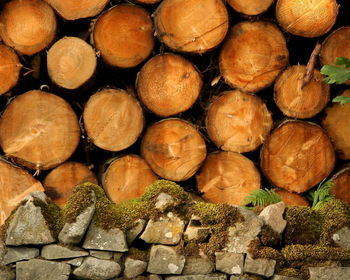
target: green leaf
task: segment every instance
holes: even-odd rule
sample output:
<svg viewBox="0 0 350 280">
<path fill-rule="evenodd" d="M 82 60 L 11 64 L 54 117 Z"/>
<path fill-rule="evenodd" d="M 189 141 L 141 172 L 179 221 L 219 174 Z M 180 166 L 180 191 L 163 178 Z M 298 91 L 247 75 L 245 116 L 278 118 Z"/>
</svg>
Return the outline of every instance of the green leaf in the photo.
<svg viewBox="0 0 350 280">
<path fill-rule="evenodd" d="M 346 103 L 350 103 L 350 97 L 338 96 L 336 97 L 331 101 L 334 103 L 338 103 L 336 102 L 341 103 L 339 104 L 343 107 Z"/>
<path fill-rule="evenodd" d="M 243 205 L 246 205 L 251 204 L 253 207 L 258 206 L 264 206 L 268 204 L 272 204 L 280 202 L 281 200 L 280 196 L 273 190 L 265 189 L 258 189 L 260 190 L 255 190 L 250 193 L 243 201 Z"/>
<path fill-rule="evenodd" d="M 342 66 L 326 65 L 321 68 L 321 73 L 326 76 L 329 76 L 323 79 L 324 82 L 330 84 L 334 84 L 334 83 L 338 84 L 342 84 L 346 82 L 348 80 L 350 80 L 350 69 L 348 69 Z"/>
<path fill-rule="evenodd" d="M 339 57 L 337 58 L 336 59 L 336 65 L 344 65 L 344 67 L 349 68 L 350 66 L 350 59 L 343 57 Z"/>
<path fill-rule="evenodd" d="M 316 210 L 321 208 L 323 204 L 334 198 L 334 195 L 331 194 L 330 191 L 334 185 L 334 183 L 330 180 L 326 181 L 326 179 L 324 179 L 319 185 L 317 189 L 309 192 L 309 198 L 311 195 L 312 199 L 312 204 L 311 208 Z"/>
</svg>

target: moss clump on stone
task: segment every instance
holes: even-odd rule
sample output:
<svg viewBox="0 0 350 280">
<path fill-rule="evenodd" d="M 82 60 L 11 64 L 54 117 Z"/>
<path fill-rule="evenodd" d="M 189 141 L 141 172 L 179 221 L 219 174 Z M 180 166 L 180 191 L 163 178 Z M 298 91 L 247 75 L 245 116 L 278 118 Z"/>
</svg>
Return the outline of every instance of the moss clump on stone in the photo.
<svg viewBox="0 0 350 280">
<path fill-rule="evenodd" d="M 309 279 L 309 275 L 304 270 L 293 268 L 284 268 L 278 272 L 278 275 L 280 275 L 288 277 L 293 277 L 303 279 Z"/>
<path fill-rule="evenodd" d="M 258 258 L 273 259 L 277 261 L 284 261 L 284 258 L 281 252 L 271 247 L 262 246 L 259 240 L 253 240 L 249 245 L 248 251 L 253 258 Z"/>
<path fill-rule="evenodd" d="M 141 250 L 134 247 L 131 247 L 127 253 L 127 257 L 131 258 L 135 260 L 139 260 L 141 261 L 148 262 L 149 258 L 149 250 Z"/>
<path fill-rule="evenodd" d="M 322 229 L 322 218 L 320 214 L 316 211 L 308 207 L 304 206 L 291 206 L 286 209 L 285 217 L 287 224 L 285 231 L 285 236 L 284 240 L 286 245 L 297 244 L 318 244 L 319 240 Z"/>
<path fill-rule="evenodd" d="M 185 256 L 199 256 L 200 252 L 200 246 L 195 242 L 189 242 L 184 248 L 184 252 Z"/>
<path fill-rule="evenodd" d="M 262 245 L 269 246 L 277 246 L 280 242 L 280 234 L 275 231 L 268 225 L 264 224 L 259 234 L 259 238 L 262 244 Z"/>
</svg>

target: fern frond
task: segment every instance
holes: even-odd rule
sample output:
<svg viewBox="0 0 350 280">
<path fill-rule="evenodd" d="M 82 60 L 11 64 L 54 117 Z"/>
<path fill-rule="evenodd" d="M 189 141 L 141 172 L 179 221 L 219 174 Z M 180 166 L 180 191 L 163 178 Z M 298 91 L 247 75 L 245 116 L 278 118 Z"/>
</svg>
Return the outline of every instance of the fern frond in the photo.
<svg viewBox="0 0 350 280">
<path fill-rule="evenodd" d="M 311 208 L 316 210 L 322 207 L 323 204 L 334 198 L 334 196 L 330 192 L 334 184 L 331 180 L 326 181 L 326 179 L 324 179 L 319 185 L 317 189 L 309 192 L 309 193 L 312 198 L 312 204 Z"/>
<path fill-rule="evenodd" d="M 281 200 L 280 196 L 273 190 L 265 189 L 258 189 L 260 190 L 255 190 L 250 193 L 243 201 L 243 205 L 246 205 L 251 204 L 253 207 L 258 206 L 263 206 L 280 202 Z"/>
</svg>

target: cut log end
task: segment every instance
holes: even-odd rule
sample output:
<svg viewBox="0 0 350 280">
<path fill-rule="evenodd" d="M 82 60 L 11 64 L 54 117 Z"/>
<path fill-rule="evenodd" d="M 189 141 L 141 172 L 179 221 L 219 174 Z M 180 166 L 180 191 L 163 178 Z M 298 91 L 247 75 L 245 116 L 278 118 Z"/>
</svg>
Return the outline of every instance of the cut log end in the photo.
<svg viewBox="0 0 350 280">
<path fill-rule="evenodd" d="M 255 16 L 263 13 L 268 10 L 271 5 L 273 4 L 274 0 L 227 0 L 228 4 L 235 10 L 240 13 L 250 16 Z"/>
<path fill-rule="evenodd" d="M 324 130 L 315 124 L 299 121 L 286 121 L 273 131 L 269 138 L 264 143 L 261 153 L 261 168 L 272 184 L 289 191 L 299 193 L 306 192 L 320 182 L 330 174 L 334 167 L 335 163 L 335 155 L 333 146 L 328 136 Z"/>
<path fill-rule="evenodd" d="M 253 162 L 241 154 L 229 152 L 216 152 L 209 154 L 205 162 L 196 176 L 197 186 L 198 190 L 203 193 L 203 197 L 206 201 L 214 203 L 224 203 L 232 205 L 241 205 L 243 201 L 252 191 L 260 188 L 260 175 Z"/>
<path fill-rule="evenodd" d="M 80 184 L 87 182 L 97 184 L 97 179 L 94 173 L 85 165 L 81 163 L 77 162 L 67 162 L 62 164 L 51 171 L 45 178 L 43 182 L 45 192 L 51 200 L 59 206 L 64 207 L 69 198 L 72 194 L 74 187 Z"/>
<path fill-rule="evenodd" d="M 201 0 L 200 4 L 195 0 L 164 0 L 155 13 L 155 27 L 158 38 L 170 48 L 176 51 L 194 53 L 204 53 L 214 48 L 220 44 L 225 37 L 229 24 L 228 14 L 225 6 L 221 0 Z"/>
<path fill-rule="evenodd" d="M 2 44 L 0 44 L 0 95 L 6 93 L 16 85 L 18 81 L 20 72 L 22 66 L 19 61 L 18 57 L 15 52 L 6 46 Z"/>
<path fill-rule="evenodd" d="M 115 159 L 108 167 L 102 177 L 102 184 L 107 195 L 113 202 L 118 203 L 142 196 L 146 188 L 155 181 L 157 180 L 157 176 L 153 172 L 144 159 L 136 155 L 128 155 Z"/>
<path fill-rule="evenodd" d="M 33 90 L 25 93 L 15 98 L 5 110 L 0 120 L 0 144 L 5 154 L 10 157 L 29 168 L 36 170 L 44 170 L 52 168 L 67 160 L 73 153 L 77 147 L 80 139 L 80 129 L 77 117 L 70 105 L 63 99 L 53 94 L 37 90 Z"/>
<path fill-rule="evenodd" d="M 316 1 L 302 0 L 298 1 L 292 0 L 278 0 L 276 7 L 276 18 L 283 29 L 294 35 L 313 38 L 321 36 L 328 32 L 332 27 L 336 20 L 338 12 L 338 5 L 336 0 L 324 0 Z"/>
<path fill-rule="evenodd" d="M 268 22 L 258 21 L 256 22 L 243 22 L 238 24 L 233 27 L 220 53 L 219 60 L 220 71 L 226 82 L 231 86 L 246 92 L 256 92 L 267 87 L 272 84 L 279 73 L 284 69 L 288 62 L 289 55 L 285 39 L 282 33 L 274 24 Z"/>
<path fill-rule="evenodd" d="M 125 68 L 135 67 L 149 56 L 153 48 L 154 43 L 153 38 L 153 25 L 149 14 L 143 9 L 134 5 L 117 5 L 100 16 L 95 23 L 93 31 L 93 38 L 95 46 L 100 52 L 104 60 L 109 64 L 116 67 Z"/>
<path fill-rule="evenodd" d="M 206 125 L 209 137 L 215 143 L 217 147 L 223 150 L 242 153 L 252 151 L 262 144 L 264 140 L 269 134 L 273 124 L 271 114 L 264 103 L 259 97 L 236 90 L 225 92 L 209 106 L 206 122 Z"/>
<path fill-rule="evenodd" d="M 322 74 L 317 70 L 313 70 L 313 79 L 303 87 L 303 78 L 306 71 L 306 67 L 302 65 L 296 65 L 290 67 L 277 78 L 274 88 L 274 99 L 278 107 L 286 116 L 296 118 L 310 118 L 322 111 L 329 101 L 330 89 L 329 85 L 322 82 L 323 78 Z"/>
<path fill-rule="evenodd" d="M 120 151 L 134 144 L 143 130 L 144 122 L 143 112 L 141 107 L 137 100 L 124 90 L 112 89 L 104 89 L 92 95 L 86 105 L 83 114 L 84 125 L 88 136 L 93 143 L 100 148 L 110 151 Z"/>
<path fill-rule="evenodd" d="M 138 94 L 142 102 L 149 110 L 158 115 L 164 117 L 175 115 L 189 109 L 197 99 L 200 93 L 202 85 L 202 80 L 200 75 L 193 65 L 191 63 L 180 56 L 171 53 L 155 56 L 145 64 L 139 73 L 137 78 L 136 85 Z"/>
<path fill-rule="evenodd" d="M 66 89 L 77 89 L 89 80 L 95 72 L 96 66 L 96 55 L 92 47 L 84 41 L 79 38 L 73 37 L 64 37 L 55 43 L 48 52 L 47 57 L 47 61 L 48 73 L 53 82 L 59 86 Z"/>
<path fill-rule="evenodd" d="M 331 179 L 334 184 L 332 188 L 331 187 L 331 192 L 336 198 L 341 200 L 348 204 L 350 207 L 350 167 L 345 167 L 335 174 Z"/>
<path fill-rule="evenodd" d="M 163 0 L 133 0 L 136 2 L 142 4 L 155 4 Z"/>
<path fill-rule="evenodd" d="M 47 47 L 54 38 L 56 31 L 56 18 L 53 10 L 46 2 L 39 0 L 12 0 L 6 4 L 0 16 L 0 36 L 7 45 L 12 47 L 19 52 L 26 55 L 32 55 Z"/>
<path fill-rule="evenodd" d="M 310 206 L 307 200 L 302 196 L 298 194 L 289 192 L 290 191 L 282 190 L 275 190 L 277 193 L 281 198 L 281 199 L 286 205 L 291 206 Z"/>
<path fill-rule="evenodd" d="M 147 162 L 156 174 L 166 179 L 176 181 L 183 181 L 189 179 L 199 168 L 206 156 L 206 146 L 202 137 L 196 129 L 190 124 L 180 119 L 167 119 L 158 122 L 151 126 L 146 132 L 141 145 L 141 152 L 143 157 Z"/>
</svg>

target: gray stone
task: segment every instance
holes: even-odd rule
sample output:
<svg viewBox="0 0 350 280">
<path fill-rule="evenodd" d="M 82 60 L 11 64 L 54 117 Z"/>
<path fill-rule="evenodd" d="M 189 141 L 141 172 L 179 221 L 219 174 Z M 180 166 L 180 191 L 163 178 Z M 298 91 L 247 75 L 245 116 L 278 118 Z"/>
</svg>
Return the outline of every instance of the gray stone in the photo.
<svg viewBox="0 0 350 280">
<path fill-rule="evenodd" d="M 116 277 L 120 274 L 121 270 L 120 265 L 114 261 L 106 260 L 102 260 L 95 258 L 91 257 L 87 257 L 84 261 L 82 265 L 77 268 L 73 271 L 73 275 L 80 279 L 95 280 L 105 280 L 110 279 Z"/>
<path fill-rule="evenodd" d="M 90 249 L 90 254 L 93 258 L 94 257 L 101 259 L 109 260 L 113 258 L 114 252 L 105 251 L 91 250 Z"/>
<path fill-rule="evenodd" d="M 215 273 L 216 274 L 199 275 L 195 275 L 177 276 L 171 276 L 165 277 L 165 280 L 227 280 L 227 275 L 223 274 Z"/>
<path fill-rule="evenodd" d="M 107 231 L 101 228 L 97 227 L 92 223 L 88 231 L 83 244 L 83 248 L 87 249 L 100 250 L 112 251 L 119 252 L 124 252 L 128 251 L 128 248 L 125 235 L 120 229 L 114 228 Z"/>
<path fill-rule="evenodd" d="M 6 249 L 5 244 L 1 239 L 0 241 L 0 264 L 1 266 L 4 257 L 6 253 Z"/>
<path fill-rule="evenodd" d="M 65 246 L 54 244 L 50 244 L 52 245 L 47 245 L 42 248 L 41 256 L 46 259 L 51 260 L 60 259 L 64 259 L 82 257 L 89 255 L 89 253 L 79 248 L 69 248 Z"/>
<path fill-rule="evenodd" d="M 264 223 L 262 219 L 257 216 L 254 212 L 246 209 L 242 207 L 237 206 L 239 213 L 243 216 L 244 220 L 243 222 L 238 222 L 233 226 L 228 228 L 228 234 L 227 251 L 235 253 L 248 253 L 249 244 L 254 240 L 258 239 L 258 234 L 259 234 Z"/>
<path fill-rule="evenodd" d="M 271 277 L 274 273 L 275 270 L 276 260 L 268 259 L 264 259 L 258 258 L 254 259 L 248 254 L 246 257 L 245 261 L 244 270 L 245 272 L 259 275 L 267 277 Z"/>
<path fill-rule="evenodd" d="M 181 274 L 184 267 L 185 261 L 185 257 L 177 252 L 175 247 L 159 245 L 153 245 L 150 252 L 150 257 L 148 266 L 147 270 L 149 273 L 160 274 Z"/>
<path fill-rule="evenodd" d="M 63 263 L 56 262 L 36 259 L 31 260 L 22 262 L 18 262 L 16 265 L 16 280 L 68 280 L 70 273 L 70 265 Z"/>
<path fill-rule="evenodd" d="M 76 221 L 72 223 L 65 223 L 58 237 L 60 242 L 66 244 L 70 244 L 72 245 L 80 243 L 86 231 L 90 224 L 95 211 L 95 206 L 96 198 L 95 194 L 92 190 L 91 192 L 92 200 L 94 201 L 92 205 L 87 207 L 82 213 L 77 216 Z"/>
<path fill-rule="evenodd" d="M 115 252 L 113 255 L 113 260 L 119 263 L 120 264 L 123 260 L 124 255 L 123 253 Z"/>
<path fill-rule="evenodd" d="M 41 211 L 41 208 L 34 205 L 34 200 L 35 196 L 30 195 L 25 198 L 29 200 L 27 200 L 24 205 L 19 206 L 17 210 L 11 216 L 11 220 L 7 229 L 6 239 L 5 243 L 8 245 L 20 246 L 21 245 L 40 245 L 52 243 L 56 241 L 56 240 L 49 228 L 47 222 L 44 217 Z M 45 200 L 42 202 L 47 203 L 47 201 Z"/>
<path fill-rule="evenodd" d="M 209 237 L 209 229 L 210 228 L 201 226 L 201 221 L 199 217 L 192 215 L 191 219 L 184 233 L 184 238 L 187 242 L 192 241 L 203 241 L 207 238 Z"/>
<path fill-rule="evenodd" d="M 16 276 L 14 271 L 11 268 L 3 266 L 0 266 L 0 279 L 3 280 L 15 280 Z"/>
<path fill-rule="evenodd" d="M 142 219 L 138 219 L 135 223 L 135 225 L 126 232 L 126 236 L 127 244 L 130 245 L 140 234 L 144 229 L 146 225 L 146 221 Z"/>
<path fill-rule="evenodd" d="M 162 280 L 162 277 L 158 275 L 154 274 L 150 274 L 148 277 L 148 280 Z"/>
<path fill-rule="evenodd" d="M 309 280 L 349 280 L 350 278 L 350 267 L 309 267 L 310 276 Z"/>
<path fill-rule="evenodd" d="M 243 272 L 244 260 L 244 254 L 241 254 L 229 252 L 217 252 L 215 253 L 216 259 L 216 270 L 229 274 L 242 274 Z"/>
<path fill-rule="evenodd" d="M 343 228 L 336 232 L 332 235 L 332 238 L 337 245 L 342 248 L 346 249 L 350 249 L 350 231 L 349 227 L 343 227 Z"/>
<path fill-rule="evenodd" d="M 177 206 L 179 203 L 174 200 L 173 197 L 168 194 L 162 192 L 157 196 L 155 204 L 155 208 L 159 210 L 160 212 L 164 212 L 168 207 L 173 206 Z"/>
<path fill-rule="evenodd" d="M 183 275 L 200 275 L 207 274 L 211 273 L 214 269 L 214 265 L 212 261 L 206 256 L 204 254 L 201 256 L 190 256 L 186 257 L 186 260 L 184 268 L 182 272 Z"/>
<path fill-rule="evenodd" d="M 81 257 L 73 259 L 69 260 L 63 262 L 66 263 L 72 266 L 77 267 L 81 265 L 84 259 L 83 257 Z"/>
<path fill-rule="evenodd" d="M 154 243 L 168 245 L 173 245 L 178 244 L 182 236 L 185 224 L 180 218 L 176 216 L 170 211 L 167 216 L 161 217 L 156 221 L 152 220 L 149 221 L 145 229 L 140 238 L 144 240 L 145 242 L 150 243 Z"/>
<path fill-rule="evenodd" d="M 3 265 L 7 265 L 11 263 L 16 263 L 14 262 L 25 260 L 29 260 L 39 256 L 39 249 L 35 248 L 19 247 L 7 247 L 7 251 L 5 255 L 2 263 Z"/>
<path fill-rule="evenodd" d="M 273 280 L 303 280 L 300 278 L 298 278 L 286 276 L 279 275 L 275 275 L 270 279 Z"/>
<path fill-rule="evenodd" d="M 147 266 L 147 262 L 141 261 L 142 260 L 137 260 L 127 257 L 125 261 L 124 276 L 128 278 L 133 278 L 142 274 L 146 270 Z"/>
<path fill-rule="evenodd" d="M 284 212 L 286 207 L 285 203 L 282 200 L 281 202 L 267 206 L 263 210 L 260 214 L 259 217 L 263 219 L 265 223 L 266 224 L 270 226 L 274 231 L 280 234 L 283 232 L 287 224 L 287 222 L 283 217 Z"/>
<path fill-rule="evenodd" d="M 242 274 L 244 275 L 235 276 L 231 276 L 230 279 L 231 280 L 263 280 L 263 277 L 261 276 L 249 274 Z"/>
</svg>

